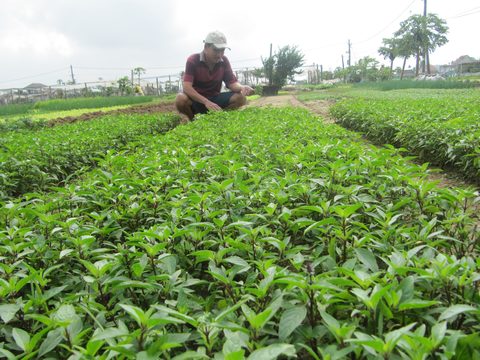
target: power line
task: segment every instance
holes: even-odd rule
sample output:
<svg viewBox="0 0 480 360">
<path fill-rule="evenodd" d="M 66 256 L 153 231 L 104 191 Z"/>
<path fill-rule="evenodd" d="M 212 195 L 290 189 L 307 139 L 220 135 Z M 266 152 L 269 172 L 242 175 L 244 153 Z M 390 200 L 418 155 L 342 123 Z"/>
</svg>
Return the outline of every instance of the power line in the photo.
<svg viewBox="0 0 480 360">
<path fill-rule="evenodd" d="M 403 15 L 417 0 L 413 0 L 401 13 L 386 26 L 376 33 L 367 39 L 360 41 L 356 42 L 356 44 L 359 44 L 367 42 L 371 40 L 384 31 L 389 27 Z"/>
<path fill-rule="evenodd" d="M 448 19 L 455 19 L 464 17 L 472 15 L 479 13 L 480 13 L 480 10 L 472 9 L 471 12 L 462 13 L 462 14 L 447 18 Z M 472 10 L 476 10 L 477 11 L 473 11 Z"/>
<path fill-rule="evenodd" d="M 18 78 L 4 81 L 0 81 L 0 84 L 12 82 L 21 80 L 25 80 L 51 74 L 60 72 L 61 71 L 69 70 L 69 68 L 67 67 L 65 68 L 59 69 L 44 73 L 34 75 L 30 75 L 25 77 Z"/>
<path fill-rule="evenodd" d="M 473 11 L 480 9 L 480 7 L 476 7 L 469 10 L 466 10 L 461 12 L 456 15 L 455 15 L 452 17 L 462 16 Z"/>
</svg>

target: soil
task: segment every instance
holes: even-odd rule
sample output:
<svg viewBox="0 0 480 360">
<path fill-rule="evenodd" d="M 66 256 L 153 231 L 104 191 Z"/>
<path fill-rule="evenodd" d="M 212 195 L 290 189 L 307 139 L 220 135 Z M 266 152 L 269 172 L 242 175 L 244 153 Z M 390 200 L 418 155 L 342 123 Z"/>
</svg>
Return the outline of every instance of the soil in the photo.
<svg viewBox="0 0 480 360">
<path fill-rule="evenodd" d="M 287 106 L 302 107 L 307 109 L 314 113 L 319 115 L 323 118 L 325 122 L 329 123 L 333 123 L 335 121 L 329 115 L 329 107 L 334 103 L 330 100 L 323 100 L 309 101 L 304 103 L 299 101 L 294 95 L 280 95 L 274 96 L 262 97 L 252 101 L 246 105 L 248 107 L 253 106 L 262 107 L 271 106 L 276 107 Z"/>
<path fill-rule="evenodd" d="M 70 123 L 78 121 L 85 121 L 102 116 L 108 115 L 125 114 L 145 114 L 156 113 L 175 112 L 176 110 L 173 102 L 169 103 L 161 103 L 145 105 L 140 105 L 109 111 L 99 111 L 87 113 L 78 116 L 72 117 L 72 116 L 54 119 L 48 121 L 48 126 L 54 126 L 59 124 Z"/>
</svg>

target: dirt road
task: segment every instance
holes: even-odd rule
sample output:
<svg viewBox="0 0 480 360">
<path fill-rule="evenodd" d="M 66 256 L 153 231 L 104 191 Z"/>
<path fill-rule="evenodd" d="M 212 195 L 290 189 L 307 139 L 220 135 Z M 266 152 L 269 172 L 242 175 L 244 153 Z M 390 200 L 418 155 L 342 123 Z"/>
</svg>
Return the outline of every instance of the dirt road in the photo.
<svg viewBox="0 0 480 360">
<path fill-rule="evenodd" d="M 335 121 L 329 116 L 329 106 L 333 105 L 331 101 L 323 100 L 319 100 L 311 101 L 303 103 L 296 99 L 295 95 L 279 95 L 275 96 L 262 97 L 252 101 L 247 104 L 247 107 L 253 107 L 251 106 L 262 107 L 270 106 L 275 107 L 288 106 L 301 107 L 305 108 L 316 114 L 320 115 L 324 118 L 325 122 L 332 123 Z"/>
</svg>

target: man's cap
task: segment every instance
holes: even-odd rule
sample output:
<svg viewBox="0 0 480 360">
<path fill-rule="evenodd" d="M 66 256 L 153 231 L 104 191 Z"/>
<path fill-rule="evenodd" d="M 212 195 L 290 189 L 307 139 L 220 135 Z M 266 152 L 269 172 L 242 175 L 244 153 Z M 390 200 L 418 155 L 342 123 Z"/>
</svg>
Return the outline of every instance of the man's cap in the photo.
<svg viewBox="0 0 480 360">
<path fill-rule="evenodd" d="M 227 41 L 225 35 L 219 31 L 215 31 L 208 33 L 204 41 L 204 43 L 211 44 L 216 48 L 220 49 L 224 49 L 226 48 L 230 49 L 227 44 Z"/>
</svg>

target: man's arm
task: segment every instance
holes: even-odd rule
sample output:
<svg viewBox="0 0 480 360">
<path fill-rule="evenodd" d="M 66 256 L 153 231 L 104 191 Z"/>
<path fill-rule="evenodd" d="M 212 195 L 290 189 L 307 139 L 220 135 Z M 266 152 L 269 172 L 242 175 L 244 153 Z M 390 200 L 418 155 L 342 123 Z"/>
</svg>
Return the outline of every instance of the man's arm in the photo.
<svg viewBox="0 0 480 360">
<path fill-rule="evenodd" d="M 231 91 L 236 93 L 240 93 L 245 96 L 248 96 L 254 93 L 254 89 L 247 85 L 242 85 L 238 82 L 231 83 L 228 87 Z"/>
</svg>

